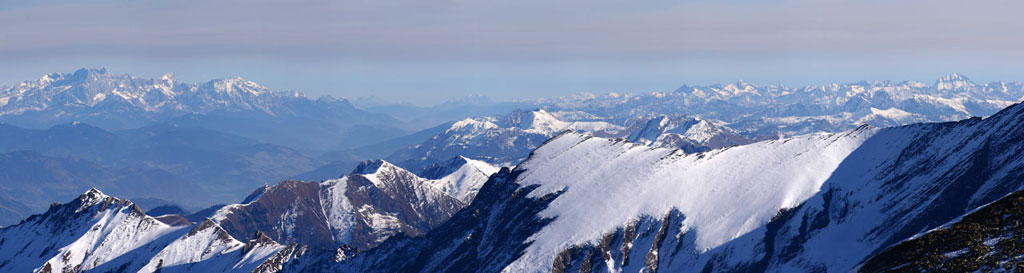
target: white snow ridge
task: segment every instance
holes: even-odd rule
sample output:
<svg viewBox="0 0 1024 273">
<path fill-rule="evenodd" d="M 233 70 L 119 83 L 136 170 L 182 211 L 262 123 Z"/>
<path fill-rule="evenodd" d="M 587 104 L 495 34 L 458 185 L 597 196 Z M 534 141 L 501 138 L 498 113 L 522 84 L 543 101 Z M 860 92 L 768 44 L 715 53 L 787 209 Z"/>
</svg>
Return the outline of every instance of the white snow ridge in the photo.
<svg viewBox="0 0 1024 273">
<path fill-rule="evenodd" d="M 877 130 L 863 127 L 855 131 L 839 134 L 816 134 L 781 140 L 763 142 L 697 154 L 685 154 L 678 150 L 651 148 L 637 144 L 570 133 L 558 136 L 534 152 L 533 156 L 516 168 L 525 170 L 517 182 L 523 185 L 540 185 L 530 196 L 537 197 L 564 190 L 540 215 L 556 219 L 530 238 L 534 241 L 521 257 L 506 268 L 508 272 L 543 272 L 559 252 L 572 246 L 597 241 L 605 234 L 630 221 L 643 216 L 659 217 L 672 209 L 678 209 L 685 217 L 683 230 L 693 230 L 697 233 L 696 248 L 705 250 L 713 248 L 765 224 L 782 209 L 795 207 L 816 193 L 842 160 Z"/>
</svg>

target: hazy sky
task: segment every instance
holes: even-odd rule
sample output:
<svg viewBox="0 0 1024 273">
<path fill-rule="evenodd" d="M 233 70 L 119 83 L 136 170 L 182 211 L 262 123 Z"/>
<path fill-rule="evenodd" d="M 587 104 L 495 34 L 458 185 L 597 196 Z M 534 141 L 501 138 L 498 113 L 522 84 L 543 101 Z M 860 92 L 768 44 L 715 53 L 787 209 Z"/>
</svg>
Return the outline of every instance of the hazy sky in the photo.
<svg viewBox="0 0 1024 273">
<path fill-rule="evenodd" d="M 169 71 L 186 82 L 238 76 L 278 89 L 299 90 L 311 95 L 329 94 L 352 98 L 372 95 L 423 104 L 478 92 L 499 99 L 559 95 L 581 92 L 642 92 L 672 90 L 683 84 L 705 84 L 746 80 L 756 83 L 798 85 L 879 79 L 932 81 L 942 75 L 960 71 L 978 82 L 1001 80 L 1024 80 L 1024 15 L 1024 1 L 958 0 L 809 0 L 639 1 L 581 0 L 549 1 L 519 0 L 508 1 L 272 0 L 0 0 L 0 85 L 36 78 L 48 72 L 70 72 L 82 67 L 106 67 L 113 73 L 155 77 Z"/>
</svg>

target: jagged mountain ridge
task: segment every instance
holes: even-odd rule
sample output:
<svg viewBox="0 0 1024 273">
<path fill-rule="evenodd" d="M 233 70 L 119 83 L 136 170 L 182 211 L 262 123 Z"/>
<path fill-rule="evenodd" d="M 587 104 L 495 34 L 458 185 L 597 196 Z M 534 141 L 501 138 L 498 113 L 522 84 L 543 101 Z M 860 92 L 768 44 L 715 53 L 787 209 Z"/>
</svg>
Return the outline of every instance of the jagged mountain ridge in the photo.
<svg viewBox="0 0 1024 273">
<path fill-rule="evenodd" d="M 167 225 L 145 214 L 130 201 L 105 195 L 97 190 L 91 189 L 69 203 L 52 206 L 46 213 L 33 216 L 16 225 L 0 229 L 0 270 L 14 272 L 50 272 L 105 271 L 174 272 L 193 271 L 193 267 L 186 267 L 184 263 L 201 264 L 204 270 L 228 272 L 249 272 L 261 263 L 263 259 L 284 247 L 270 241 L 255 241 L 248 244 L 239 242 L 222 232 L 216 232 L 219 228 L 208 221 L 193 227 Z M 213 235 L 214 240 L 195 240 L 204 235 Z"/>
<path fill-rule="evenodd" d="M 421 172 L 419 176 L 431 180 L 431 185 L 438 189 L 468 205 L 475 197 L 479 189 L 489 176 L 499 170 L 498 168 L 482 161 L 470 159 L 463 156 L 457 156 L 446 162 L 442 163 L 435 163 Z"/>
<path fill-rule="evenodd" d="M 202 83 L 187 83 L 179 81 L 169 74 L 157 79 L 141 78 L 128 75 L 112 75 L 105 69 L 81 69 L 71 74 L 61 73 L 48 74 L 35 81 L 28 81 L 0 88 L 0 122 L 38 129 L 73 122 L 84 122 L 109 130 L 123 130 L 164 123 L 185 127 L 199 127 L 243 136 L 265 142 L 306 150 L 322 151 L 355 147 L 372 143 L 381 139 L 401 136 L 405 133 L 398 128 L 398 121 L 384 114 L 368 113 L 355 108 L 347 100 L 328 97 L 312 99 L 296 91 L 273 91 L 257 83 L 239 78 L 218 79 Z M 367 131 L 373 131 L 377 138 L 362 138 Z M 335 140 L 329 141 L 309 136 L 317 134 Z"/>
<path fill-rule="evenodd" d="M 936 122 L 960 120 L 974 116 L 988 116 L 1024 98 L 1024 82 L 999 82 L 976 84 L 961 74 L 953 74 L 939 79 L 931 85 L 914 81 L 864 81 L 853 83 L 788 87 L 781 85 L 758 85 L 741 81 L 735 83 L 704 86 L 683 86 L 672 92 L 655 92 L 647 94 L 619 94 L 597 95 L 589 93 L 546 99 L 539 99 L 533 102 L 552 111 L 581 111 L 605 117 L 606 121 L 619 124 L 636 117 L 663 114 L 679 114 L 724 122 L 729 127 L 753 136 L 780 134 L 790 136 L 816 132 L 838 132 L 852 129 L 863 124 L 884 127 L 896 126 L 919 122 Z"/>
<path fill-rule="evenodd" d="M 516 164 L 526 157 L 531 151 L 553 135 L 565 130 L 577 130 L 591 132 L 598 134 L 620 134 L 623 127 L 603 122 L 563 122 L 542 108 L 531 111 L 516 110 L 504 116 L 494 117 L 467 118 L 454 123 L 444 131 L 435 135 L 425 142 L 397 152 L 387 157 L 407 169 L 420 170 L 456 156 L 464 156 L 481 160 L 494 165 L 507 166 Z"/>
<path fill-rule="evenodd" d="M 457 165 L 438 167 L 451 173 L 438 179 L 424 179 L 381 160 L 365 162 L 351 174 L 340 179 L 321 183 L 289 181 L 259 189 L 242 204 L 230 205 L 219 210 L 210 218 L 192 223 L 187 220 L 171 221 L 174 215 L 150 216 L 129 200 L 109 196 L 95 189 L 90 189 L 69 203 L 53 205 L 46 213 L 32 216 L 13 226 L 0 228 L 0 270 L 22 272 L 116 271 L 161 272 L 276 272 L 290 255 L 300 256 L 308 251 L 335 252 L 339 255 L 365 249 L 396 233 L 419 234 L 440 223 L 466 203 L 445 192 L 446 187 L 466 185 L 475 192 L 493 169 L 481 162 L 456 158 L 449 161 Z M 290 230 L 274 229 L 281 221 L 290 221 Z M 270 220 L 260 226 L 253 217 Z M 381 197 L 394 199 L 382 202 Z M 413 196 L 424 198 L 411 201 Z"/>
<path fill-rule="evenodd" d="M 463 271 L 468 270 L 535 272 L 546 271 L 629 272 L 646 271 L 683 272 L 729 272 L 850 271 L 890 246 L 960 218 L 975 209 L 1023 188 L 1024 168 L 1024 105 L 1014 105 L 988 118 L 880 129 L 865 127 L 843 134 L 809 136 L 765 142 L 696 154 L 686 154 L 575 134 L 561 135 L 541 147 L 514 171 L 503 171 L 491 177 L 474 203 L 422 237 L 390 239 L 374 250 L 340 261 L 327 260 L 294 262 L 291 271 L 393 272 Z M 728 161 L 729 173 L 704 169 L 705 163 L 680 168 L 678 163 Z"/>
<path fill-rule="evenodd" d="M 552 113 L 540 108 L 528 111 L 517 110 L 503 116 L 491 117 L 468 118 L 454 123 L 444 131 L 435 135 L 425 142 L 395 153 L 387 157 L 410 169 L 422 169 L 453 156 L 465 155 L 497 166 L 511 166 L 517 164 L 527 157 L 530 152 L 552 136 L 567 130 L 586 133 L 602 137 L 624 138 L 655 147 L 681 148 L 688 152 L 694 152 L 749 143 L 752 141 L 729 128 L 703 120 L 677 115 L 668 116 L 662 115 L 631 120 L 624 126 L 602 121 L 593 121 L 600 119 L 585 113 Z M 590 121 L 565 121 L 562 119 L 576 119 L 586 116 Z M 559 118 L 558 115 L 564 115 L 569 118 Z"/>
<path fill-rule="evenodd" d="M 631 132 L 627 138 L 631 142 L 644 144 L 652 147 L 669 148 L 677 148 L 690 153 L 702 152 L 716 148 L 727 147 L 746 144 L 754 142 L 731 129 L 702 119 L 677 115 L 669 116 L 663 115 L 651 118 L 645 122 L 641 119 L 634 122 L 644 124 L 637 129 Z"/>
<path fill-rule="evenodd" d="M 231 205 L 222 208 L 211 218 L 236 238 L 251 239 L 252 233 L 261 232 L 282 243 L 297 243 L 321 249 L 335 249 L 342 245 L 359 250 L 370 249 L 385 239 L 399 232 L 409 235 L 420 235 L 442 222 L 471 201 L 472 197 L 496 168 L 482 162 L 459 157 L 451 159 L 436 178 L 422 178 L 406 170 L 382 160 L 364 161 L 350 174 L 337 179 L 318 182 L 285 181 L 273 186 L 261 188 L 241 204 Z"/>
<path fill-rule="evenodd" d="M 274 92 L 256 83 L 239 78 L 221 79 L 199 84 L 182 83 L 169 74 L 157 79 L 136 78 L 129 75 L 110 75 L 106 69 L 81 69 L 71 74 L 59 73 L 48 74 L 35 81 L 27 81 L 0 90 L 0 116 L 42 115 L 46 112 L 56 112 L 53 118 L 61 118 L 55 123 L 66 123 L 93 115 L 108 115 L 115 114 L 104 110 L 113 110 L 122 114 L 140 115 L 142 119 L 152 121 L 188 113 L 205 113 L 219 110 L 238 111 L 260 111 L 273 115 L 283 115 L 295 112 L 281 101 L 305 99 L 299 92 Z M 122 128 L 139 127 L 139 123 L 130 121 L 131 125 L 118 127 Z M 46 126 L 52 122 L 41 122 L 33 124 Z M 55 115 L 61 112 L 72 117 Z M 88 111 L 79 115 L 79 111 Z"/>
<path fill-rule="evenodd" d="M 442 103 L 428 107 L 421 107 L 406 103 L 398 103 L 374 97 L 353 99 L 352 103 L 357 107 L 367 112 L 385 114 L 394 117 L 408 124 L 415 124 L 414 130 L 427 129 L 427 127 L 463 119 L 467 117 L 502 115 L 515 110 L 535 108 L 536 106 L 527 102 L 508 102 L 494 101 L 485 96 L 477 94 L 464 97 L 450 99 Z"/>
</svg>

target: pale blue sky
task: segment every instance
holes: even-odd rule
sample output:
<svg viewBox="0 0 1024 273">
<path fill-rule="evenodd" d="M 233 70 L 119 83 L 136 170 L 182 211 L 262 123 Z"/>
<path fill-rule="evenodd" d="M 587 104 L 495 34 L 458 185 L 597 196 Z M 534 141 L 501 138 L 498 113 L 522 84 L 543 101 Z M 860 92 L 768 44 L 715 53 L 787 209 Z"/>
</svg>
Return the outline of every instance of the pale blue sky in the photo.
<svg viewBox="0 0 1024 273">
<path fill-rule="evenodd" d="M 1 0 L 0 9 L 0 85 L 31 79 L 50 72 L 69 72 L 82 67 L 106 67 L 113 73 L 155 77 L 169 71 L 186 82 L 240 76 L 277 89 L 299 90 L 312 95 L 329 94 L 344 97 L 376 96 L 426 104 L 476 92 L 503 99 L 583 93 L 668 91 L 684 84 L 706 84 L 744 80 L 756 83 L 798 85 L 878 79 L 931 81 L 942 75 L 958 71 L 977 81 L 1024 80 L 1024 70 L 1018 68 L 1024 60 L 1024 15 L 1024 1 L 884 0 L 845 1 L 835 0 L 618 1 L 614 0 L 520 1 L 307 0 L 291 1 L 265 0 L 55 0 L 19 1 Z"/>
</svg>

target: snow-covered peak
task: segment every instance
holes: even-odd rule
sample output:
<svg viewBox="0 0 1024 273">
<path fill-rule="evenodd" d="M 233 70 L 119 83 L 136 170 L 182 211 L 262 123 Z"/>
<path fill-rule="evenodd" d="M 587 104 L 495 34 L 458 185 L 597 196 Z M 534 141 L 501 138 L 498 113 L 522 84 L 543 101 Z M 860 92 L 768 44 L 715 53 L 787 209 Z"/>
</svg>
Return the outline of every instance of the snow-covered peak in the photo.
<svg viewBox="0 0 1024 273">
<path fill-rule="evenodd" d="M 159 252 L 139 272 L 158 272 L 164 267 L 172 268 L 198 262 L 241 249 L 244 244 L 230 236 L 227 232 L 216 223 L 208 219 L 193 228 L 185 235 L 177 239 Z"/>
<path fill-rule="evenodd" d="M 426 185 L 425 180 L 412 172 L 383 160 L 378 159 L 371 161 L 363 161 L 350 176 L 360 176 L 370 181 L 375 187 L 388 192 L 397 192 L 410 190 L 415 191 L 426 191 Z M 417 194 L 421 196 L 424 194 Z"/>
<path fill-rule="evenodd" d="M 517 110 L 503 116 L 470 118 L 454 122 L 448 129 L 433 136 L 424 142 L 393 154 L 389 158 L 410 169 L 422 170 L 434 163 L 440 163 L 457 156 L 464 156 L 484 161 L 491 165 L 508 166 L 517 164 L 528 156 L 529 152 L 554 135 L 567 130 L 590 133 L 600 136 L 617 136 L 623 133 L 624 127 L 604 121 L 598 117 L 579 112 L 559 112 L 574 118 L 572 122 L 560 120 L 555 114 L 543 109 L 536 109 L 531 111 Z"/>
<path fill-rule="evenodd" d="M 456 122 L 447 130 L 448 132 L 471 131 L 485 130 L 490 129 L 495 129 L 500 127 L 488 119 L 478 118 L 467 118 Z"/>
<path fill-rule="evenodd" d="M 288 115 L 317 112 L 319 110 L 299 110 L 299 108 L 324 107 L 330 111 L 346 110 L 352 106 L 345 100 L 310 100 L 299 92 L 289 91 L 274 92 L 262 85 L 240 78 L 230 78 L 213 80 L 202 83 L 186 83 L 178 81 L 169 73 L 156 78 L 139 78 L 127 74 L 117 75 L 109 73 L 104 69 L 82 69 L 72 73 L 57 73 L 45 75 L 37 81 L 28 81 L 12 86 L 0 87 L 0 118 L 35 124 L 41 120 L 45 123 L 58 123 L 73 119 L 79 119 L 96 124 L 111 123 L 116 128 L 135 128 L 156 120 L 166 120 L 186 114 L 203 114 L 216 111 L 259 111 L 273 115 L 283 114 Z"/>
<path fill-rule="evenodd" d="M 469 204 L 486 181 L 490 175 L 497 172 L 499 168 L 482 161 L 470 159 L 462 156 L 457 156 L 442 164 L 435 164 L 428 168 L 422 173 L 422 177 L 428 179 L 427 183 L 437 188 L 446 194 L 463 202 Z"/>
<path fill-rule="evenodd" d="M 669 121 L 667 116 L 662 115 L 650 119 L 638 130 L 632 132 L 628 139 L 633 142 L 646 144 L 654 140 L 666 130 L 669 126 Z"/>
<path fill-rule="evenodd" d="M 79 196 L 77 200 L 80 204 L 76 212 L 84 210 L 103 202 L 109 198 L 113 198 L 94 188 L 91 188 Z"/>
<path fill-rule="evenodd" d="M 661 115 L 650 119 L 639 129 L 632 132 L 628 138 L 632 142 L 658 147 L 671 148 L 685 148 L 691 151 L 705 150 L 694 146 L 713 148 L 724 147 L 749 143 L 750 141 L 729 129 L 700 118 L 681 116 L 670 116 Z"/>
<path fill-rule="evenodd" d="M 741 80 L 735 83 L 729 84 L 722 86 L 719 92 L 722 95 L 727 96 L 725 97 L 737 96 L 748 93 L 757 93 L 757 86 Z"/>
<path fill-rule="evenodd" d="M 258 231 L 262 231 L 278 242 L 287 244 L 298 243 L 317 248 L 329 248 L 346 245 L 362 250 L 370 249 L 398 232 L 415 236 L 442 222 L 467 204 L 470 200 L 462 201 L 449 194 L 442 185 L 450 184 L 458 187 L 452 193 L 475 192 L 490 173 L 470 172 L 471 166 L 480 165 L 463 162 L 463 167 L 444 177 L 445 181 L 426 179 L 383 160 L 368 160 L 361 163 L 351 174 L 339 178 L 321 182 L 283 181 L 275 185 L 259 189 L 243 204 L 228 205 L 218 210 L 211 218 L 233 236 L 242 240 L 259 238 L 253 234 Z"/>
<path fill-rule="evenodd" d="M 378 159 L 376 160 L 364 160 L 358 165 L 354 169 L 350 174 L 353 175 L 367 175 L 376 174 L 384 170 L 402 169 L 397 166 L 382 159 Z"/>
<path fill-rule="evenodd" d="M 161 80 L 165 82 L 169 85 L 173 85 L 174 81 L 175 81 L 175 77 L 173 73 L 168 72 L 168 73 L 163 74 L 160 78 Z"/>
<path fill-rule="evenodd" d="M 965 76 L 958 73 L 953 73 L 953 74 L 944 76 L 938 79 L 935 84 L 935 88 L 938 90 L 956 90 L 960 89 L 965 88 L 975 87 L 977 85 Z"/>
<path fill-rule="evenodd" d="M 463 166 L 468 166 L 485 173 L 490 174 L 496 173 L 500 168 L 487 163 L 483 161 L 471 159 L 464 157 L 460 156 L 461 159 L 467 163 Z"/>
<path fill-rule="evenodd" d="M 701 142 L 706 142 L 715 136 L 723 132 L 723 130 L 717 126 L 705 120 L 698 120 L 696 124 L 694 124 L 685 130 L 683 134 L 696 141 Z"/>
<path fill-rule="evenodd" d="M 72 76 L 78 78 L 91 76 L 104 75 L 108 73 L 108 70 L 104 67 L 102 68 L 97 69 L 87 68 L 83 68 L 76 71 L 72 74 Z"/>
<path fill-rule="evenodd" d="M 863 117 L 858 122 L 863 124 L 888 122 L 896 124 L 907 124 L 915 122 L 921 122 L 926 120 L 920 115 L 911 113 L 895 107 L 887 109 L 879 109 L 872 107 L 870 108 L 870 114 Z"/>
<path fill-rule="evenodd" d="M 61 77 L 62 77 L 62 74 L 56 73 L 50 73 L 42 76 L 38 81 L 39 84 L 43 85 L 51 83 L 57 80 Z"/>
<path fill-rule="evenodd" d="M 565 129 L 569 124 L 569 123 L 560 120 L 552 114 L 548 112 L 543 109 L 539 109 L 534 111 L 529 112 L 530 121 L 528 128 L 544 132 L 554 132 Z"/>
<path fill-rule="evenodd" d="M 214 91 L 220 93 L 232 94 L 243 93 L 257 96 L 267 92 L 268 88 L 251 81 L 247 81 L 240 77 L 233 78 L 229 78 L 210 81 Z"/>
<path fill-rule="evenodd" d="M 130 201 L 109 196 L 93 188 L 68 203 L 53 206 L 45 213 L 33 216 L 16 225 L 0 230 L 0 260 L 5 261 L 2 271 L 20 272 L 41 271 L 69 272 L 86 271 L 105 266 L 109 262 L 126 255 L 125 260 L 132 261 L 132 255 L 145 255 L 149 250 L 142 250 L 144 246 L 166 235 L 172 234 L 181 228 L 167 225 L 144 213 Z"/>
<path fill-rule="evenodd" d="M 623 127 L 600 121 L 581 121 L 569 122 L 561 120 L 555 115 L 543 109 L 536 109 L 531 111 L 524 111 L 520 110 L 514 111 L 503 118 L 499 124 L 501 127 L 518 129 L 528 133 L 533 133 L 551 136 L 566 130 L 571 130 L 583 132 L 596 132 L 600 131 L 615 132 L 621 131 Z"/>
<path fill-rule="evenodd" d="M 441 178 L 450 174 L 456 170 L 462 167 L 467 163 L 469 159 L 463 156 L 456 156 L 445 162 L 435 163 L 430 166 L 426 168 L 418 174 L 421 177 L 428 179 L 437 179 Z"/>
<path fill-rule="evenodd" d="M 550 113 L 542 109 L 538 109 L 530 111 L 515 111 L 507 116 L 505 117 L 503 126 L 510 127 L 533 132 L 545 134 L 552 134 L 568 128 L 570 123 L 562 121 Z"/>
<path fill-rule="evenodd" d="M 96 188 L 92 187 L 78 197 L 80 201 L 81 199 L 83 203 L 90 203 L 95 201 L 96 200 L 101 200 L 110 197 Z"/>
</svg>

